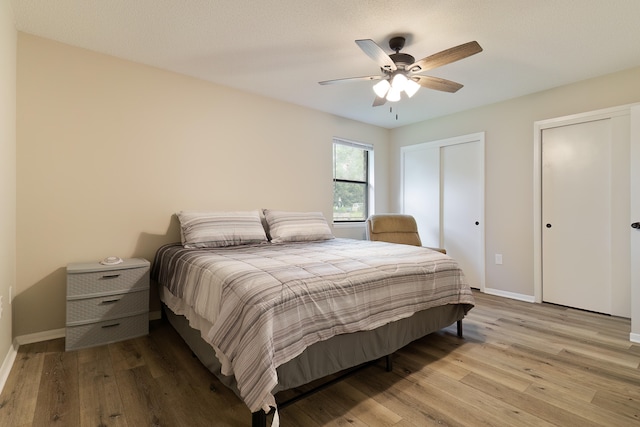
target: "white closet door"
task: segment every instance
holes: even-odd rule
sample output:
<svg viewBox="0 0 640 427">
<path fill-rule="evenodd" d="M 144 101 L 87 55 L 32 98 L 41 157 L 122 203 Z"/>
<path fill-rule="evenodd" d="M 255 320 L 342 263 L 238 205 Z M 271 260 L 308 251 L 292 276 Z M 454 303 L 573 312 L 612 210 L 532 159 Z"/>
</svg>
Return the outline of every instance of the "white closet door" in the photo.
<svg viewBox="0 0 640 427">
<path fill-rule="evenodd" d="M 446 248 L 448 254 L 458 261 L 472 287 L 484 290 L 484 143 L 484 133 L 468 135 L 401 148 L 402 170 L 402 212 L 415 216 L 423 245 Z"/>
<path fill-rule="evenodd" d="M 633 221 L 632 223 L 640 222 L 640 104 L 631 108 L 630 143 L 630 204 L 630 217 L 629 222 Z M 631 262 L 630 281 L 630 292 L 629 294 L 631 303 L 629 308 L 631 317 L 631 327 L 630 340 L 640 344 L 640 263 L 636 262 Z M 640 260 L 640 229 L 633 227 L 630 233 L 630 257 L 634 260 Z"/>
<path fill-rule="evenodd" d="M 439 147 L 419 145 L 404 148 L 402 156 L 402 186 L 403 190 L 402 201 L 402 212 L 410 214 L 415 217 L 423 246 L 434 247 L 441 247 L 440 226 L 440 154 Z"/>
<path fill-rule="evenodd" d="M 634 199 L 633 165 L 637 163 L 636 156 L 630 156 L 632 144 L 631 133 L 631 106 L 627 105 L 535 122 L 534 128 L 534 288 L 536 301 L 546 301 L 624 317 L 631 316 L 631 280 L 633 263 L 631 253 L 633 230 L 630 226 L 631 203 Z"/>
<path fill-rule="evenodd" d="M 483 153 L 481 144 L 476 141 L 465 143 L 443 146 L 441 150 L 442 226 L 442 238 L 448 254 L 458 261 L 464 272 L 470 285 L 475 288 L 482 288 L 484 265 L 484 248 L 482 231 L 484 226 L 483 221 Z"/>
<path fill-rule="evenodd" d="M 604 313 L 611 313 L 611 154 L 611 119 L 580 123 L 542 130 L 542 241 L 543 301 Z"/>
</svg>

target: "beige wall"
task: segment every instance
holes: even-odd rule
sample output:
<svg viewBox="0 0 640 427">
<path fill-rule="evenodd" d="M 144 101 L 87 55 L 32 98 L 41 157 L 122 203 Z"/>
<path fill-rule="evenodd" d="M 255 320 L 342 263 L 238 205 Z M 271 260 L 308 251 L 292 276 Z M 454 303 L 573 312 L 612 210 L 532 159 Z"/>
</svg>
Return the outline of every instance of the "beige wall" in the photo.
<svg viewBox="0 0 640 427">
<path fill-rule="evenodd" d="M 191 78 L 20 33 L 18 37 L 17 178 L 17 293 L 15 299 L 14 337 L 65 327 L 65 265 L 70 262 L 94 261 L 110 255 L 144 257 L 152 260 L 156 249 L 163 243 L 179 240 L 178 224 L 172 214 L 183 209 L 260 209 L 320 210 L 330 219 L 332 204 L 332 136 L 375 144 L 377 183 L 388 183 L 388 130 L 204 82 Z M 377 188 L 377 210 L 387 210 L 387 185 Z"/>
<path fill-rule="evenodd" d="M 10 286 L 15 289 L 16 275 L 16 63 L 17 33 L 14 26 L 13 14 L 9 2 L 3 0 L 0 4 L 0 177 L 0 295 L 2 299 L 2 312 L 0 320 L 0 365 L 8 353 L 12 342 L 12 306 L 9 300 Z"/>
<path fill-rule="evenodd" d="M 523 296 L 534 296 L 533 271 L 533 127 L 535 121 L 632 103 L 640 101 L 640 67 L 515 99 L 393 130 L 391 134 L 391 147 L 390 184 L 391 194 L 399 194 L 400 147 L 408 145 L 478 132 L 486 130 L 485 163 L 485 185 L 486 287 Z M 503 265 L 495 265 L 493 256 L 497 253 L 503 254 Z M 390 200 L 390 206 L 394 209 L 400 209 L 399 199 L 395 197 Z M 633 315 L 640 317 L 640 312 Z"/>
<path fill-rule="evenodd" d="M 256 209 L 264 207 L 303 210 L 320 210 L 330 217 L 332 200 L 331 179 L 331 137 L 336 136 L 375 144 L 376 208 L 378 212 L 399 210 L 399 151 L 402 146 L 486 130 L 486 287 L 519 295 L 533 295 L 533 122 L 539 120 L 640 101 L 640 69 L 633 69 L 390 131 L 250 94 L 20 33 L 18 37 L 17 183 L 17 292 L 14 301 L 14 336 L 64 328 L 65 265 L 70 262 L 95 260 L 110 255 L 152 257 L 158 245 L 180 238 L 173 213 L 182 209 Z M 11 208 L 0 209 L 0 226 L 12 228 Z M 337 236 L 362 237 L 362 229 L 335 229 Z M 503 253 L 504 265 L 498 266 L 492 262 L 494 253 Z M 2 270 L 0 279 L 12 281 L 12 272 Z M 16 150 L 11 140 L 0 150 Z M 8 185 L 9 199 L 15 196 L 15 187 Z M 13 248 L 2 243 L 1 251 Z"/>
</svg>

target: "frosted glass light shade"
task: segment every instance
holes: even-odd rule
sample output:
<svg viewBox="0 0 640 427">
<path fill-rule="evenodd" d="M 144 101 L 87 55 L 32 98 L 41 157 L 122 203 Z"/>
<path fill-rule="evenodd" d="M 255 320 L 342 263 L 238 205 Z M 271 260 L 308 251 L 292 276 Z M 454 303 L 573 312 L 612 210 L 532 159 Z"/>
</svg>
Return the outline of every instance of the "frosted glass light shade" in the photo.
<svg viewBox="0 0 640 427">
<path fill-rule="evenodd" d="M 418 91 L 420 87 L 420 85 L 416 82 L 414 80 L 408 79 L 404 86 L 404 90 L 407 95 L 411 98 Z"/>
<path fill-rule="evenodd" d="M 396 102 L 400 100 L 401 96 L 401 91 L 392 86 L 389 90 L 386 97 L 387 101 L 392 102 Z"/>
<path fill-rule="evenodd" d="M 398 73 L 393 78 L 391 86 L 395 89 L 401 92 L 405 87 L 407 80 L 406 76 L 404 74 Z"/>
<path fill-rule="evenodd" d="M 377 96 L 381 98 L 384 98 L 388 91 L 391 86 L 388 80 L 385 79 L 380 81 L 373 86 L 373 89 Z"/>
</svg>

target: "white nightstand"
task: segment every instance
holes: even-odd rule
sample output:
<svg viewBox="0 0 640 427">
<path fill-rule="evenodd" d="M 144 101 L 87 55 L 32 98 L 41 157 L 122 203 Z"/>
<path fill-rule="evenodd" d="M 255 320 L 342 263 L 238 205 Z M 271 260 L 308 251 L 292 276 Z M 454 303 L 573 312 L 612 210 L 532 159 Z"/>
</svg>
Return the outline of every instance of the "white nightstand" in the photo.
<svg viewBox="0 0 640 427">
<path fill-rule="evenodd" d="M 149 322 L 149 277 L 150 263 L 146 259 L 126 259 L 118 265 L 103 265 L 99 263 L 71 263 L 67 267 L 66 335 L 65 350 L 73 350 L 115 342 L 148 334 Z"/>
</svg>

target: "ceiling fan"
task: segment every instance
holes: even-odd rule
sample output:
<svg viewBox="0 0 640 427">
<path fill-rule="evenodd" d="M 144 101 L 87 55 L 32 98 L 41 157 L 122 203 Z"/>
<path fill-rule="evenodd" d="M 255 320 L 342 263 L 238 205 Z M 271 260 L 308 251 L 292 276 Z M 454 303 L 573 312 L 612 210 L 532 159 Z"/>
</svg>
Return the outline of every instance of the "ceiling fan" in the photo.
<svg viewBox="0 0 640 427">
<path fill-rule="evenodd" d="M 405 44 L 405 37 L 399 36 L 390 39 L 389 46 L 395 53 L 388 55 L 380 46 L 370 39 L 356 40 L 356 44 L 372 59 L 380 66 L 383 75 L 356 77 L 323 81 L 318 83 L 324 85 L 365 80 L 380 80 L 373 87 L 376 97 L 373 103 L 373 107 L 383 105 L 388 101 L 393 102 L 399 101 L 403 92 L 409 97 L 413 96 L 420 87 L 453 93 L 459 90 L 464 85 L 452 81 L 436 77 L 419 75 L 423 72 L 466 58 L 482 51 L 482 47 L 475 41 L 470 42 L 450 48 L 416 61 L 414 57 L 405 53 L 400 53 Z"/>
</svg>

